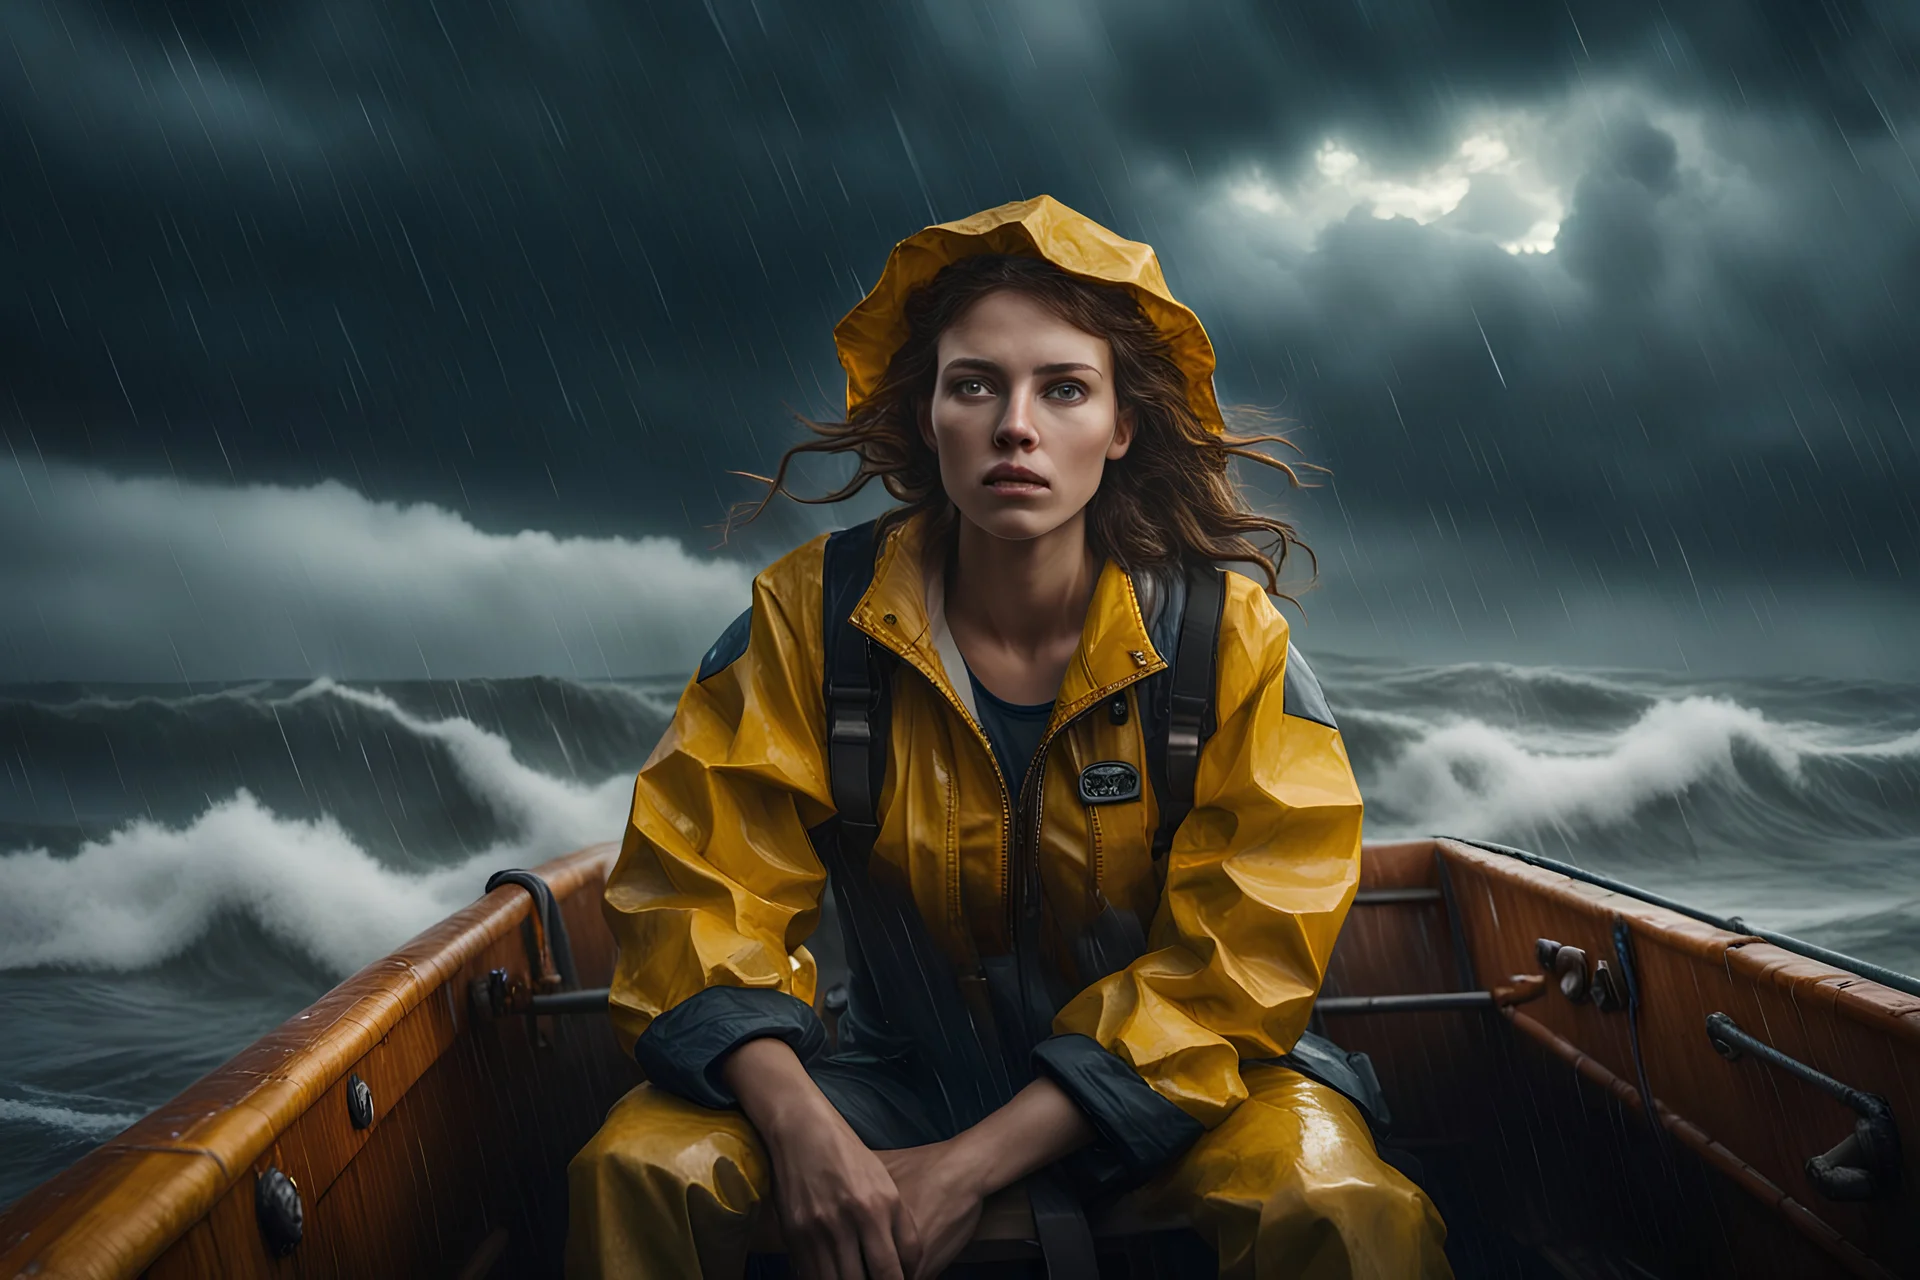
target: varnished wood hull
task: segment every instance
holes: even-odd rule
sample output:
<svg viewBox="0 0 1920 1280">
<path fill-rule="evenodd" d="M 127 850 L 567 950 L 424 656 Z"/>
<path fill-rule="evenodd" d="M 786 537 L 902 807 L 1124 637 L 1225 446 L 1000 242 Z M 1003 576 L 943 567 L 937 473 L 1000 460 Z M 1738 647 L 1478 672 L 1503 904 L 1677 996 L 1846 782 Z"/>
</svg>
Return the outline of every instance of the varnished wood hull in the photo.
<svg viewBox="0 0 1920 1280">
<path fill-rule="evenodd" d="M 1417 1153 L 1463 1253 L 1484 1247 L 1485 1273 L 1499 1273 L 1506 1241 L 1574 1276 L 1744 1277 L 1920 1276 L 1920 1000 L 1748 937 L 1497 854 L 1445 840 L 1369 846 L 1364 880 L 1370 889 L 1446 887 L 1450 899 L 1354 909 L 1343 933 L 1324 995 L 1371 994 L 1496 985 L 1540 971 L 1535 940 L 1546 937 L 1612 960 L 1614 922 L 1627 921 L 1641 995 L 1638 1029 L 1644 1075 L 1659 1107 L 1657 1128 L 1641 1109 L 1631 1018 L 1564 998 L 1557 990 L 1494 1014 L 1427 1013 L 1328 1019 L 1327 1030 L 1346 1047 L 1370 1053 L 1394 1109 L 1394 1142 Z M 1856 1115 L 1816 1089 L 1751 1057 L 1728 1062 L 1709 1043 L 1705 1019 L 1716 1011 L 1798 1060 L 1889 1101 L 1906 1130 L 1903 1175 L 1894 1195 L 1862 1204 L 1834 1203 L 1813 1189 L 1803 1165 L 1851 1132 Z"/>
<path fill-rule="evenodd" d="M 1626 921 L 1641 992 L 1638 1063 L 1628 1014 L 1546 994 L 1507 1009 L 1328 1017 L 1325 1031 L 1372 1056 L 1396 1115 L 1392 1144 L 1413 1154 L 1449 1221 L 1461 1274 L 1721 1276 L 1920 1276 L 1920 1000 L 1746 937 L 1468 845 L 1428 841 L 1367 846 L 1363 889 L 1446 889 L 1448 896 L 1356 905 L 1341 940 L 1325 995 L 1352 996 L 1492 988 L 1540 971 L 1534 943 L 1543 936 L 1612 958 L 1614 922 Z M 0 1216 L 0 1277 L 557 1275 L 565 1226 L 565 1164 L 637 1075 L 601 1017 L 495 1019 L 474 1013 L 471 986 L 493 968 L 528 974 L 527 894 L 500 888 L 372 966 Z M 1779 1050 L 1888 1101 L 1908 1129 L 1903 1177 L 1891 1197 L 1855 1204 L 1829 1202 L 1808 1180 L 1803 1163 L 1850 1131 L 1854 1115 L 1825 1094 L 1751 1057 L 1728 1062 L 1707 1042 L 1705 1018 L 1722 1011 Z M 582 986 L 605 985 L 613 959 L 598 900 L 613 848 L 601 845 L 540 867 L 562 905 Z M 270 1256 L 255 1214 L 255 1180 L 274 1167 L 293 1177 L 305 1211 L 301 1243 L 285 1257 Z M 371 1086 L 374 1123 L 356 1130 L 347 1103 L 352 1076 Z M 1000 1234 L 1021 1234 L 1019 1207 L 1003 1204 L 992 1218 Z M 1641 1070 L 1658 1102 L 1656 1127 L 1639 1107 Z"/>
</svg>

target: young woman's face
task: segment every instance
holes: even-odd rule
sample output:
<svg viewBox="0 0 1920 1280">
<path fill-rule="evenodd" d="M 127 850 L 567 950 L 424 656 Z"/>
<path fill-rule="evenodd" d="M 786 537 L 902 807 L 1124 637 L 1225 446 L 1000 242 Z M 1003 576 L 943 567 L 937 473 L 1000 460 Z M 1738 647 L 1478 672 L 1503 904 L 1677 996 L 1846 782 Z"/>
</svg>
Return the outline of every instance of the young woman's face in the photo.
<svg viewBox="0 0 1920 1280">
<path fill-rule="evenodd" d="M 920 416 L 922 433 L 936 451 L 946 492 L 964 516 L 993 537 L 1026 541 L 1053 531 L 1079 514 L 1097 491 L 1107 462 L 1125 456 L 1133 434 L 1132 414 L 1120 411 L 1114 387 L 1109 342 L 1069 325 L 1022 292 L 1000 289 L 983 296 L 939 335 L 934 395 Z"/>
</svg>

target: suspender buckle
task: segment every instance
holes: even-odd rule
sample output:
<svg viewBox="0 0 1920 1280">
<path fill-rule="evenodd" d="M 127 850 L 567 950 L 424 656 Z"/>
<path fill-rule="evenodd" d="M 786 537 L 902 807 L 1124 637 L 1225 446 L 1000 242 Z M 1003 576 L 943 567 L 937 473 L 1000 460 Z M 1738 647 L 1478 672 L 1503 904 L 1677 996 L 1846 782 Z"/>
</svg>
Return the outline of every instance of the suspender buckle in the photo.
<svg viewBox="0 0 1920 1280">
<path fill-rule="evenodd" d="M 872 742 L 872 727 L 865 698 L 859 704 L 850 706 L 836 702 L 830 709 L 829 741 L 836 745 L 865 747 Z"/>
</svg>

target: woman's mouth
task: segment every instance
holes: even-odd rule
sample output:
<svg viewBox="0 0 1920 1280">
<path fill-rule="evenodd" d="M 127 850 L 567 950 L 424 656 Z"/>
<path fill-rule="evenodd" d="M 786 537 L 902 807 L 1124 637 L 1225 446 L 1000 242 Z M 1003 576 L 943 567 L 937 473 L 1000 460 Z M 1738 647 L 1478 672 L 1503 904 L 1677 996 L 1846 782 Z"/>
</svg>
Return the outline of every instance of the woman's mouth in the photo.
<svg viewBox="0 0 1920 1280">
<path fill-rule="evenodd" d="M 1049 488 L 1048 482 L 1035 472 L 1011 463 L 1001 463 L 988 470 L 984 480 L 985 485 L 998 494 L 1013 496 L 1043 493 Z"/>
</svg>

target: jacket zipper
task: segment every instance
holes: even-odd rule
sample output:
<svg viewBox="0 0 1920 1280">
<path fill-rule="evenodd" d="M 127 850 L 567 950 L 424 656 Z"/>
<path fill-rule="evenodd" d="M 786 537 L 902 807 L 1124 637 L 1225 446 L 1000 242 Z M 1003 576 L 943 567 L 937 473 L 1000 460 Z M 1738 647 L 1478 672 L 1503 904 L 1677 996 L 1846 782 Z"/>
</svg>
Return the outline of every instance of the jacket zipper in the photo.
<svg viewBox="0 0 1920 1280">
<path fill-rule="evenodd" d="M 1036 968 L 1041 963 L 1037 951 L 1041 887 L 1039 873 L 1038 841 L 1044 810 L 1044 791 L 1047 755 L 1054 740 L 1116 695 L 1154 673 L 1145 672 L 1098 691 L 1083 708 L 1044 736 L 1024 781 L 1021 796 L 1022 824 L 1016 829 L 1010 827 L 1003 867 L 1002 893 L 1013 956 L 1023 1025 L 1031 1012 L 1030 982 L 1044 990 L 1044 978 Z M 1014 859 L 1021 853 L 1019 876 L 1014 875 Z M 1026 935 L 1025 926 L 1030 918 L 1033 927 L 1031 940 Z M 1022 1041 L 1033 1039 L 1025 1033 L 1030 1029 L 1022 1026 Z"/>
<path fill-rule="evenodd" d="M 946 700 L 950 706 L 970 728 L 973 736 L 985 752 L 997 783 L 1001 804 L 1003 841 L 1001 850 L 1003 863 L 1002 885 L 1003 903 L 1006 897 L 1007 868 L 1010 863 L 1012 834 L 1015 827 L 1010 788 L 983 728 L 951 689 L 922 669 L 922 674 Z M 1039 750 L 1044 753 L 1046 743 L 1051 741 L 1050 735 Z M 962 921 L 962 934 L 966 933 Z"/>
</svg>

